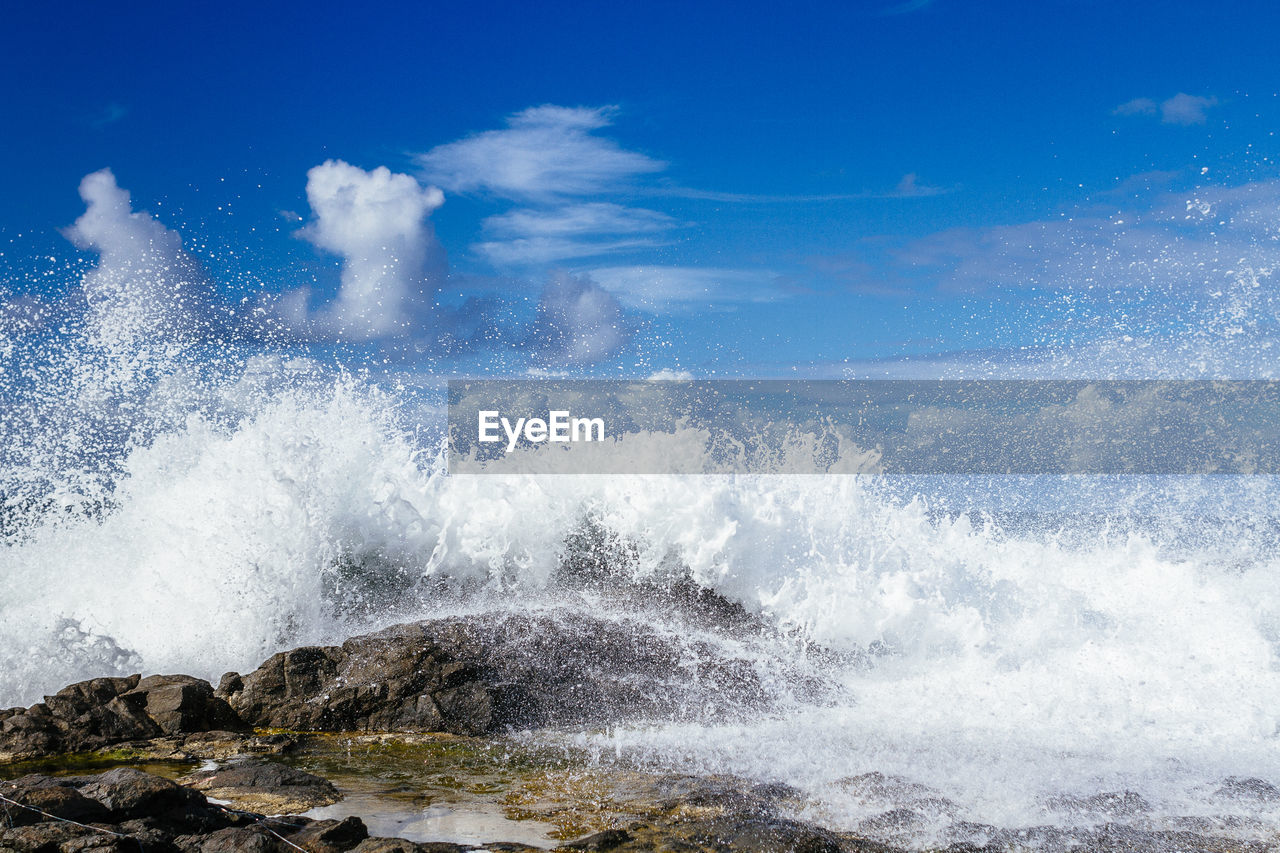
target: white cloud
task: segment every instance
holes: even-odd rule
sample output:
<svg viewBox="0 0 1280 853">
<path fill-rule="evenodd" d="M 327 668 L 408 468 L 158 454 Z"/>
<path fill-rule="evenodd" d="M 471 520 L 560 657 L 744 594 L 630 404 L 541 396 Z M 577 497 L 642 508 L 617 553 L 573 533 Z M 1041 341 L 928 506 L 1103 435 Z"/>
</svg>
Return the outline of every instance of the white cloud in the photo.
<svg viewBox="0 0 1280 853">
<path fill-rule="evenodd" d="M 978 291 L 994 288 L 1119 289 L 1203 286 L 1220 281 L 1225 274 L 1244 267 L 1265 268 L 1280 266 L 1280 181 L 1265 181 L 1232 187 L 1209 187 L 1187 192 L 1163 192 L 1143 204 L 1105 214 L 1091 209 L 1069 217 L 985 228 L 953 229 L 915 240 L 889 254 L 903 276 L 935 281 L 945 290 Z"/>
<path fill-rule="evenodd" d="M 666 165 L 641 153 L 625 150 L 612 140 L 592 134 L 610 124 L 614 108 L 574 108 L 546 105 L 526 109 L 508 118 L 506 129 L 485 131 L 452 143 L 443 144 L 415 158 L 427 179 L 454 192 L 486 192 L 516 200 L 546 200 L 611 191 L 628 184 L 634 177 L 661 171 Z"/>
<path fill-rule="evenodd" d="M 677 309 L 696 303 L 721 303 L 766 302 L 781 298 L 783 294 L 778 282 L 778 277 L 773 271 L 673 266 L 626 266 L 593 269 L 590 274 L 603 287 L 616 295 L 623 304 L 644 310 Z"/>
<path fill-rule="evenodd" d="M 647 239 L 607 240 L 580 240 L 556 237 L 534 237 L 505 241 L 492 241 L 475 244 L 473 248 L 494 264 L 501 267 L 513 267 L 533 265 L 544 265 L 564 260 L 592 257 L 624 251 L 655 246 L 655 241 Z"/>
<path fill-rule="evenodd" d="M 182 249 L 181 238 L 146 213 L 133 211 L 129 192 L 119 187 L 111 170 L 105 169 L 86 175 L 78 188 L 87 210 L 63 233 L 79 248 L 98 252 L 99 263 L 83 277 L 82 288 L 99 345 L 124 356 L 162 338 L 195 332 L 191 319 L 207 306 L 207 283 L 198 263 Z"/>
<path fill-rule="evenodd" d="M 365 340 L 418 335 L 430 324 L 436 287 L 444 274 L 444 256 L 427 216 L 443 203 L 443 193 L 435 187 L 422 187 L 411 176 L 391 173 L 385 166 L 369 172 L 339 160 L 330 160 L 308 171 L 307 196 L 315 218 L 298 234 L 315 245 L 343 257 L 340 288 L 336 299 L 315 313 L 307 308 L 307 291 L 295 291 L 279 301 L 279 312 L 292 328 L 321 336 Z"/>
<path fill-rule="evenodd" d="M 1218 104 L 1218 99 L 1214 97 L 1193 96 L 1185 93 L 1179 93 L 1161 103 L 1161 120 L 1165 123 L 1184 125 L 1203 124 L 1206 120 L 1205 110 Z"/>
<path fill-rule="evenodd" d="M 1158 109 L 1158 105 L 1153 99 L 1144 97 L 1134 99 L 1118 106 L 1111 112 L 1115 115 L 1127 116 L 1136 115 L 1155 115 Z"/>
<path fill-rule="evenodd" d="M 584 203 L 549 209 L 522 208 L 487 218 L 484 222 L 485 229 L 499 235 L 521 237 L 558 237 L 591 234 L 624 234 L 657 232 L 673 227 L 676 223 L 672 217 L 657 211 L 640 208 L 630 208 L 610 203 Z"/>
<path fill-rule="evenodd" d="M 530 348 L 540 355 L 547 364 L 581 364 L 599 361 L 616 353 L 631 336 L 618 301 L 611 293 L 599 287 L 588 277 L 557 272 L 552 274 L 541 296 L 537 319 L 530 338 Z"/>
<path fill-rule="evenodd" d="M 899 198 L 916 198 L 934 196 L 944 194 L 947 190 L 937 187 L 921 184 L 916 173 L 907 173 L 900 180 L 891 196 Z"/>
<path fill-rule="evenodd" d="M 1120 105 L 1112 111 L 1113 115 L 1128 116 L 1155 116 L 1159 114 L 1162 123 L 1186 126 L 1205 123 L 1207 117 L 1205 111 L 1219 103 L 1217 97 L 1207 96 L 1194 96 L 1181 92 L 1158 103 L 1154 99 L 1145 97 L 1137 98 Z"/>
<path fill-rule="evenodd" d="M 522 208 L 488 218 L 484 223 L 486 231 L 513 239 L 480 242 L 472 247 L 496 266 L 512 267 L 547 264 L 569 259 L 591 257 L 659 245 L 652 237 L 627 236 L 656 233 L 674 227 L 675 220 L 660 212 L 608 203 L 586 203 L 546 209 Z"/>
</svg>

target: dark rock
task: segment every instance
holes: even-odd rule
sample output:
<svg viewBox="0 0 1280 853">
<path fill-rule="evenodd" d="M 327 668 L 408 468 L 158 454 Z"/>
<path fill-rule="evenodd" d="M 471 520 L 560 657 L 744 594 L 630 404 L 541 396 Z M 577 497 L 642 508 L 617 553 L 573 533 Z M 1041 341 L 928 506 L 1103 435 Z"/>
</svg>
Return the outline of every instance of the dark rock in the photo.
<svg viewBox="0 0 1280 853">
<path fill-rule="evenodd" d="M 75 843 L 81 838 L 92 839 L 94 843 L 109 845 L 118 840 L 115 836 L 93 830 L 87 830 L 72 824 L 56 822 L 46 822 L 33 825 L 11 828 L 0 827 L 0 851 L 17 851 L 21 853 L 59 853 L 62 845 Z M 138 850 L 135 845 L 131 845 L 134 851 Z"/>
<path fill-rule="evenodd" d="M 499 613 L 415 623 L 348 640 L 339 647 L 306 647 L 276 654 L 248 676 L 224 677 L 218 692 L 245 722 L 258 727 L 316 731 L 446 732 L 476 736 L 509 727 L 523 728 L 566 723 L 584 724 L 638 714 L 670 718 L 742 712 L 770 699 L 752 659 L 726 657 L 722 647 L 688 632 L 664 631 L 647 620 L 610 620 L 564 611 L 537 614 Z"/>
<path fill-rule="evenodd" d="M 642 609 L 658 606 L 666 613 L 677 613 L 699 625 L 719 628 L 723 630 L 758 629 L 765 627 L 763 620 L 747 611 L 743 606 L 697 583 L 687 569 L 650 579 L 638 579 L 639 551 L 635 543 L 622 538 L 594 517 L 588 515 L 565 540 L 561 557 L 551 577 L 552 585 L 562 590 L 603 595 Z"/>
<path fill-rule="evenodd" d="M 354 848 L 355 853 L 466 853 L 470 848 L 448 842 L 434 842 L 416 843 L 400 838 L 368 838 Z"/>
<path fill-rule="evenodd" d="M 213 688 L 208 682 L 185 675 L 156 675 L 142 679 L 134 689 L 124 694 L 124 698 L 139 697 L 146 715 L 166 734 L 174 734 L 224 729 L 243 728 L 241 723 L 225 700 L 215 696 Z"/>
<path fill-rule="evenodd" d="M 47 821 L 47 815 L 83 823 L 101 822 L 109 820 L 110 811 L 96 800 L 86 797 L 73 788 L 57 785 L 36 784 L 31 786 L 10 783 L 0 785 L 0 795 L 26 808 L 0 800 L 0 821 L 9 826 L 23 826 Z"/>
<path fill-rule="evenodd" d="M 608 829 L 560 846 L 564 849 L 590 851 L 605 851 L 612 850 L 630 841 L 631 837 L 629 833 L 621 829 Z"/>
<path fill-rule="evenodd" d="M 212 797 L 233 802 L 237 807 L 270 814 L 304 811 L 313 808 L 334 803 L 341 799 L 339 792 L 328 780 L 310 773 L 273 762 L 254 758 L 240 757 L 221 767 L 188 775 L 182 782 Z"/>
<path fill-rule="evenodd" d="M 235 672 L 227 672 L 220 678 L 216 693 L 221 696 L 239 692 L 243 686 L 240 674 Z"/>
<path fill-rule="evenodd" d="M 1258 802 L 1273 802 L 1280 801 L 1280 789 L 1268 782 L 1255 778 L 1230 777 L 1226 779 L 1216 793 L 1217 796 L 1241 800 L 1250 800 Z"/>
<path fill-rule="evenodd" d="M 180 836 L 174 840 L 175 846 L 184 853 L 282 853 L 293 850 L 262 827 L 251 827 L 239 828 L 233 827 L 222 829 L 203 836 Z"/>
<path fill-rule="evenodd" d="M 313 822 L 290 836 L 288 841 L 314 853 L 341 853 L 354 848 L 369 837 L 367 829 L 359 817 L 352 816 L 341 820 L 321 820 Z"/>
<path fill-rule="evenodd" d="M 206 801 L 199 793 L 158 776 L 131 767 L 120 767 L 92 777 L 79 787 L 80 793 L 102 804 L 118 819 L 124 819 L 164 813 L 190 806 L 204 806 Z"/>
<path fill-rule="evenodd" d="M 1055 810 L 1111 819 L 1128 818 L 1150 812 L 1151 806 L 1140 794 L 1130 791 L 1104 792 L 1085 797 L 1067 796 L 1054 797 L 1045 802 L 1048 807 Z"/>
<path fill-rule="evenodd" d="M 840 853 L 842 846 L 840 840 L 834 833 L 809 825 L 779 818 L 769 819 L 749 817 L 745 819 L 729 818 L 711 824 L 699 840 L 716 847 L 746 853 Z"/>
<path fill-rule="evenodd" d="M 243 728 L 228 704 L 215 696 L 210 684 L 188 676 L 152 676 L 144 680 L 135 675 L 124 678 L 97 678 L 70 685 L 27 709 L 7 714 L 0 721 L 0 761 L 14 761 L 56 754 L 100 749 L 118 743 L 215 728 Z"/>
<path fill-rule="evenodd" d="M 909 834 L 922 828 L 926 823 L 924 816 L 910 809 L 901 808 L 888 811 L 862 821 L 858 826 L 859 832 L 879 836 L 887 835 L 894 836 Z"/>
</svg>

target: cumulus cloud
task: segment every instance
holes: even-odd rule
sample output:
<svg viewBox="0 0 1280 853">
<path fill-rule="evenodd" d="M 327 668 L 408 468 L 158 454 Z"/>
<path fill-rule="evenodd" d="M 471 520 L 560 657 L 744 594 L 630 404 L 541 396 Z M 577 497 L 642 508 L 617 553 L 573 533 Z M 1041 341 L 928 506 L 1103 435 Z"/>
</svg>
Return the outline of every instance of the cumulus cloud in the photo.
<svg viewBox="0 0 1280 853">
<path fill-rule="evenodd" d="M 1144 97 L 1134 99 L 1118 106 L 1112 111 L 1114 115 L 1127 116 L 1159 116 L 1163 123 L 1187 126 L 1197 124 L 1203 124 L 1207 119 L 1206 110 L 1218 104 L 1218 98 L 1210 96 L 1194 96 L 1181 92 L 1157 104 L 1155 99 Z"/>
<path fill-rule="evenodd" d="M 144 212 L 133 212 L 130 192 L 119 187 L 112 172 L 107 168 L 85 176 L 78 189 L 87 209 L 63 234 L 79 248 L 99 253 L 98 264 L 83 277 L 81 287 L 102 346 L 128 351 L 154 341 L 158 335 L 189 334 L 197 329 L 192 320 L 207 310 L 207 283 L 199 264 L 182 249 L 181 237 Z"/>
<path fill-rule="evenodd" d="M 303 239 L 344 259 L 337 298 L 319 310 L 311 311 L 307 304 L 311 294 L 297 290 L 281 300 L 277 310 L 292 328 L 324 337 L 367 340 L 419 335 L 431 324 L 435 293 L 445 271 L 444 254 L 427 217 L 444 202 L 443 193 L 435 187 L 423 187 L 409 175 L 393 173 L 384 166 L 368 171 L 339 160 L 330 160 L 309 170 L 306 192 L 314 219 L 298 233 Z"/>
<path fill-rule="evenodd" d="M 507 128 L 482 132 L 458 141 L 438 146 L 415 158 L 427 180 L 455 192 L 488 192 L 512 200 L 546 200 L 571 196 L 581 196 L 613 190 L 639 176 L 661 171 L 666 165 L 639 152 L 625 150 L 614 141 L 592 133 L 610 125 L 615 107 L 592 108 L 545 105 L 522 110 L 507 119 Z"/>
<path fill-rule="evenodd" d="M 630 338 L 631 333 L 618 300 L 614 295 L 596 285 L 589 277 L 572 275 L 561 271 L 552 274 L 541 295 L 535 323 L 528 340 L 528 347 L 549 364 L 582 364 L 598 361 L 617 353 Z"/>
</svg>

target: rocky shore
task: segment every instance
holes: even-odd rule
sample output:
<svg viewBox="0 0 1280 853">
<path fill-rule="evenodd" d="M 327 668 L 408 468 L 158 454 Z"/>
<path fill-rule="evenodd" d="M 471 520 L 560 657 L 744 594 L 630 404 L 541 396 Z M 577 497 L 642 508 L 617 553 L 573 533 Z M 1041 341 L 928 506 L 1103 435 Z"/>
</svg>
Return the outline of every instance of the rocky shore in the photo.
<svg viewBox="0 0 1280 853">
<path fill-rule="evenodd" d="M 600 619 L 571 610 L 540 613 L 495 613 L 406 624 L 331 646 L 308 646 L 274 655 L 251 673 L 226 673 L 217 685 L 184 674 L 98 678 L 68 686 L 31 707 L 0 711 L 0 780 L 0 836 L 0 853 L 75 853 L 92 850 L 179 853 L 418 853 L 473 850 L 741 851 L 819 853 L 913 849 L 925 825 L 955 808 L 936 792 L 872 774 L 849 779 L 876 795 L 898 784 L 896 805 L 846 833 L 798 819 L 807 804 L 797 790 L 735 778 L 683 776 L 637 768 L 605 767 L 533 750 L 507 739 L 513 730 L 581 730 L 628 718 L 678 720 L 760 713 L 780 688 L 817 703 L 833 688 L 812 674 L 816 668 L 762 667 L 747 639 L 672 631 L 643 620 Z M 1256 830 L 1206 819 L 1171 828 L 1146 822 L 1141 797 L 1118 791 L 1085 806 L 1098 814 L 1080 828 L 1043 827 L 1011 830 L 952 821 L 938 848 L 954 851 L 1063 850 L 1256 852 L 1275 848 Z M 395 823 L 395 813 L 419 818 L 443 807 L 478 819 L 466 841 L 425 821 Z M 1262 780 L 1234 780 L 1242 796 L 1280 798 L 1280 792 Z"/>
</svg>

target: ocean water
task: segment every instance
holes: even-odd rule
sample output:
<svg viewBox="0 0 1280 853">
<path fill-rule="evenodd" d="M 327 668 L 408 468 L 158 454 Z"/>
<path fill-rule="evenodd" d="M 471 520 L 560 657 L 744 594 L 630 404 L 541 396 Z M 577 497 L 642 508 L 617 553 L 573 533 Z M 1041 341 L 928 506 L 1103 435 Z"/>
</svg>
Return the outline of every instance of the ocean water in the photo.
<svg viewBox="0 0 1280 853">
<path fill-rule="evenodd" d="M 225 333 L 217 324 L 163 311 L 133 291 L 148 271 L 135 270 L 53 328 L 26 326 L 11 314 L 1 329 L 3 546 L 0 550 L 0 706 L 30 703 L 74 680 L 107 674 L 183 672 L 214 679 L 224 670 L 249 670 L 274 651 L 411 619 L 496 608 L 566 606 L 550 581 L 575 536 L 588 523 L 621 543 L 610 571 L 641 583 L 686 577 L 759 615 L 768 630 L 750 646 L 762 658 L 793 659 L 832 686 L 818 701 L 784 690 L 755 714 L 726 720 L 711 714 L 678 723 L 625 719 L 600 731 L 556 733 L 575 747 L 658 767 L 735 774 L 793 785 L 804 794 L 803 815 L 846 830 L 896 807 L 913 807 L 923 817 L 897 840 L 927 845 L 970 823 L 1009 827 L 1094 825 L 1116 818 L 1115 802 L 1128 803 L 1128 818 L 1170 827 L 1197 815 L 1248 837 L 1280 824 L 1280 798 L 1247 778 L 1280 784 L 1280 563 L 1272 479 L 873 480 L 846 476 L 619 477 L 449 476 L 442 463 L 439 377 L 412 386 Z M 622 620 L 629 607 L 600 596 L 579 604 Z"/>
</svg>

